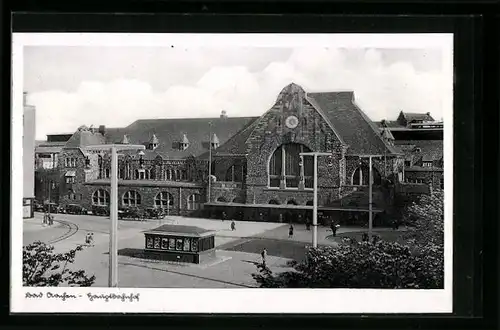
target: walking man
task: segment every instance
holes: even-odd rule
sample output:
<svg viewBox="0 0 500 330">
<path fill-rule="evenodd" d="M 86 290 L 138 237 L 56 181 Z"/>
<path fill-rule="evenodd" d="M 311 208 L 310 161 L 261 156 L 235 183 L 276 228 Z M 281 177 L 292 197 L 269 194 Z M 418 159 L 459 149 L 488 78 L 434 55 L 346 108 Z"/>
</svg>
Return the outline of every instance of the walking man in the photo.
<svg viewBox="0 0 500 330">
<path fill-rule="evenodd" d="M 265 268 L 266 268 L 266 264 L 267 250 L 268 249 L 264 248 L 261 253 L 262 262 L 262 266 Z"/>
<path fill-rule="evenodd" d="M 233 220 L 231 223 L 231 230 L 234 231 L 235 229 L 235 223 Z"/>
<path fill-rule="evenodd" d="M 288 238 L 292 238 L 293 237 L 294 229 L 293 225 L 291 223 L 289 229 L 289 234 Z"/>
<path fill-rule="evenodd" d="M 225 211 L 224 210 L 222 213 L 222 221 L 223 223 L 225 219 L 226 221 L 227 215 Z"/>
</svg>

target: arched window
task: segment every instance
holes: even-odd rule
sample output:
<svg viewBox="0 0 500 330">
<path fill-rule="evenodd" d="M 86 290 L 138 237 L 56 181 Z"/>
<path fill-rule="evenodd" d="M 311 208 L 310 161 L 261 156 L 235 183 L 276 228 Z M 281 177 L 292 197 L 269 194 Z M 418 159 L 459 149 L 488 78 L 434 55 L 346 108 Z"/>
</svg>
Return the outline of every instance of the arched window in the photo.
<svg viewBox="0 0 500 330">
<path fill-rule="evenodd" d="M 137 180 L 139 179 L 140 175 L 139 176 L 139 171 L 137 168 L 134 172 L 134 179 Z"/>
<path fill-rule="evenodd" d="M 276 200 L 272 199 L 274 200 L 270 200 L 269 203 L 269 204 L 274 205 L 279 205 L 280 203 Z"/>
<path fill-rule="evenodd" d="M 226 203 L 227 203 L 227 202 L 226 198 L 222 197 L 218 197 L 220 198 L 217 198 L 217 202 Z"/>
<path fill-rule="evenodd" d="M 225 182 L 226 181 L 233 182 L 243 182 L 243 166 L 239 165 L 232 165 L 226 172 Z"/>
<path fill-rule="evenodd" d="M 174 199 L 172 195 L 168 192 L 161 192 L 156 195 L 154 200 L 154 204 L 156 208 L 169 209 L 171 209 L 174 204 Z"/>
<path fill-rule="evenodd" d="M 313 206 L 313 201 L 307 201 L 306 204 L 306 206 Z"/>
<path fill-rule="evenodd" d="M 193 194 L 189 196 L 187 202 L 187 209 L 190 210 L 197 210 L 200 208 L 201 200 L 200 195 L 198 194 Z"/>
<path fill-rule="evenodd" d="M 128 207 L 132 206 L 136 206 L 141 204 L 141 198 L 140 194 L 136 191 L 130 190 L 132 191 L 127 191 L 123 196 L 122 203 L 124 206 L 128 206 Z"/>
<path fill-rule="evenodd" d="M 369 167 L 364 164 L 360 166 L 354 171 L 352 178 L 352 185 L 357 185 L 359 186 L 368 185 L 369 177 Z M 378 171 L 375 167 L 372 167 L 372 171 L 373 183 L 375 185 L 380 185 L 381 181 L 381 177 L 379 172 Z"/>
<path fill-rule="evenodd" d="M 110 178 L 110 168 L 106 168 L 104 172 L 105 179 L 106 178 Z"/>
<path fill-rule="evenodd" d="M 289 144 L 285 144 L 276 149 L 271 158 L 269 164 L 269 187 L 280 187 L 282 178 L 284 179 L 284 188 L 298 188 L 301 174 L 301 169 L 300 152 L 310 152 L 310 149 L 300 144 L 291 143 Z M 313 161 L 312 157 L 304 157 L 302 163 L 306 189 L 307 188 L 312 188 L 313 166 Z"/>
<path fill-rule="evenodd" d="M 289 205 L 297 205 L 297 202 L 294 200 L 290 200 L 286 203 Z"/>
<path fill-rule="evenodd" d="M 110 197 L 109 192 L 103 189 L 99 189 L 94 192 L 92 196 L 92 203 L 93 205 L 104 206 L 108 206 L 110 201 Z"/>
</svg>

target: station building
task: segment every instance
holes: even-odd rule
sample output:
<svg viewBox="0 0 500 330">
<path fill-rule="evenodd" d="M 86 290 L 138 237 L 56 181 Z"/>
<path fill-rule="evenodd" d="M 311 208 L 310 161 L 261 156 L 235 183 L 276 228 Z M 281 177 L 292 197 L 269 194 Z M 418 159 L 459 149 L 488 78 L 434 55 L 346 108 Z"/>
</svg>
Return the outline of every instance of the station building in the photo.
<svg viewBox="0 0 500 330">
<path fill-rule="evenodd" d="M 224 211 L 230 218 L 267 221 L 295 221 L 310 217 L 313 199 L 313 157 L 299 157 L 301 152 L 326 152 L 331 155 L 318 157 L 318 206 L 321 214 L 346 220 L 364 218 L 368 210 L 368 156 L 378 156 L 372 162 L 374 212 L 379 215 L 390 214 L 394 207 L 395 193 L 409 190 L 399 184 L 416 185 L 405 181 L 405 166 L 412 144 L 408 143 L 406 149 L 400 147 L 400 134 L 387 122 L 374 123 L 357 105 L 353 91 L 317 93 L 308 93 L 301 87 L 292 83 L 283 89 L 270 109 L 264 109 L 261 117 L 230 117 L 224 112 L 217 118 L 169 119 L 139 120 L 124 128 L 90 127 L 82 126 L 65 142 L 57 155 L 59 204 L 80 204 L 87 208 L 110 205 L 110 154 L 86 148 L 92 145 L 115 143 L 145 145 L 144 152 L 126 151 L 119 153 L 118 174 L 119 207 L 162 208 L 171 214 L 217 217 Z M 423 157 L 416 159 L 414 165 L 424 161 Z M 400 128 L 407 127 L 412 123 L 404 123 Z M 38 153 L 45 152 L 42 146 Z"/>
</svg>

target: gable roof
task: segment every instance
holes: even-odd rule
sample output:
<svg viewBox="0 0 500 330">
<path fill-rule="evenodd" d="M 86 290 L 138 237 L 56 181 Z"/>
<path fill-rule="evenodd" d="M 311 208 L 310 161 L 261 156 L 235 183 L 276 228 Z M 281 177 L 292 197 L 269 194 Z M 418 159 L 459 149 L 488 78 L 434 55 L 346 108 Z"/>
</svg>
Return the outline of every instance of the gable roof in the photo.
<svg viewBox="0 0 500 330">
<path fill-rule="evenodd" d="M 144 159 L 153 159 L 160 155 L 163 159 L 182 159 L 193 156 L 198 157 L 208 154 L 208 145 L 210 132 L 216 135 L 222 145 L 237 133 L 258 117 L 230 117 L 228 118 L 194 118 L 172 119 L 152 119 L 138 120 L 126 127 L 122 128 L 107 128 L 105 133 L 106 143 L 117 143 L 126 134 L 131 144 L 137 144 L 148 145 L 152 133 L 157 137 L 159 145 L 155 150 L 144 150 Z M 185 150 L 181 150 L 178 146 L 179 142 L 182 142 L 184 134 L 189 142 L 189 147 Z M 208 125 L 210 121 L 213 125 Z"/>
<path fill-rule="evenodd" d="M 401 114 L 402 113 L 405 119 L 409 122 L 413 120 L 434 121 L 434 120 L 430 114 L 428 113 L 413 113 L 403 112 L 402 110 Z"/>
<path fill-rule="evenodd" d="M 65 144 L 63 148 L 65 149 L 72 148 L 84 148 L 91 145 L 95 145 L 104 144 L 105 140 L 104 136 L 100 133 L 91 131 L 83 128 L 79 128 Z"/>
<path fill-rule="evenodd" d="M 316 104 L 319 111 L 322 111 L 329 120 L 338 134 L 339 134 L 348 146 L 348 154 L 398 154 L 397 150 L 385 142 L 380 135 L 380 130 L 354 102 L 354 92 L 350 91 L 346 92 L 307 93 L 308 100 L 312 100 Z"/>
</svg>

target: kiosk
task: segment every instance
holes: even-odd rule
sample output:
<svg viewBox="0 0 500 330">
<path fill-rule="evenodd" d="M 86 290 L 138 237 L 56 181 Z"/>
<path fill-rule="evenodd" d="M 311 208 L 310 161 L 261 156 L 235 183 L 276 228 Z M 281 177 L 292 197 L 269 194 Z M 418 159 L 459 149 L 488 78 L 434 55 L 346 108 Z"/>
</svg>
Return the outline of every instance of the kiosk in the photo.
<svg viewBox="0 0 500 330">
<path fill-rule="evenodd" d="M 171 225 L 167 224 L 151 230 L 144 232 L 145 236 L 145 250 L 150 253 L 161 254 L 161 259 L 172 261 L 191 263 L 199 264 L 204 261 L 215 257 L 215 232 L 198 227 L 193 226 Z"/>
</svg>

